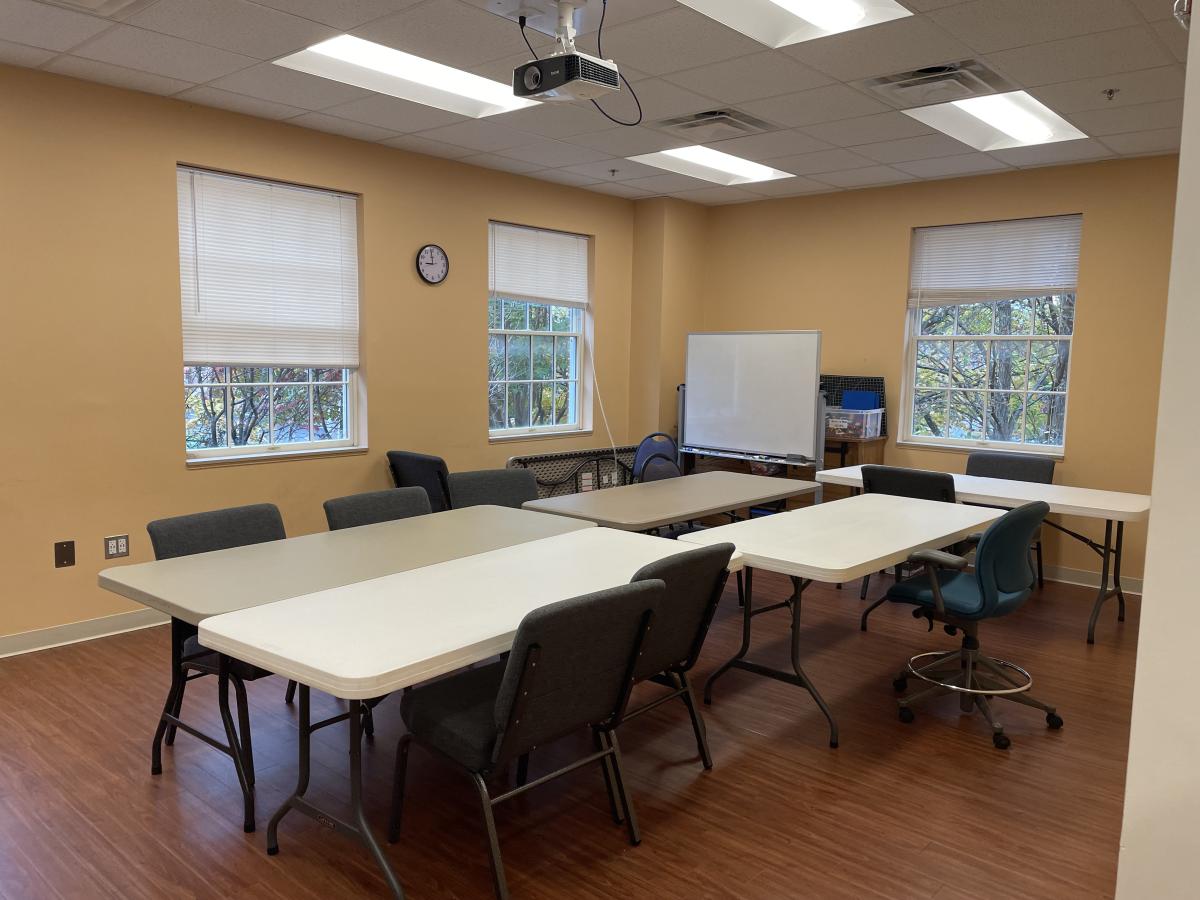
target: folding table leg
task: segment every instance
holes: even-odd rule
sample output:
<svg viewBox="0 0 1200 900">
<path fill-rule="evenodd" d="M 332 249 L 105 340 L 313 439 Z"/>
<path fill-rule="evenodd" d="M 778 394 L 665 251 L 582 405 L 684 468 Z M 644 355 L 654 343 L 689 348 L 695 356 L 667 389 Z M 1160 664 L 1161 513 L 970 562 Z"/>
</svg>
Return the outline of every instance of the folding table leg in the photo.
<svg viewBox="0 0 1200 900">
<path fill-rule="evenodd" d="M 1114 524 L 1112 520 L 1107 520 L 1103 546 L 1097 549 L 1102 559 L 1101 581 L 1089 620 L 1087 642 L 1093 645 L 1095 641 L 1095 629 L 1104 604 L 1115 595 L 1118 601 L 1118 622 L 1125 621 L 1125 600 L 1121 583 L 1121 562 L 1123 554 L 1123 542 L 1124 522 L 1116 522 L 1116 540 L 1114 545 L 1113 536 Z M 1110 570 L 1112 574 L 1112 585 L 1110 588 Z"/>
<path fill-rule="evenodd" d="M 753 569 L 747 566 L 744 570 L 743 625 L 742 642 L 738 652 L 730 659 L 709 676 L 704 685 L 703 697 L 705 705 L 710 705 L 712 701 L 712 690 L 714 683 L 748 653 L 751 639 L 751 622 L 753 615 L 752 601 L 753 591 Z"/>
<path fill-rule="evenodd" d="M 164 737 L 169 733 L 168 745 L 172 743 L 175 729 L 167 717 L 171 716 L 178 717 L 187 678 L 182 668 L 183 644 L 189 634 L 185 623 L 172 617 L 171 626 L 170 664 L 171 668 L 171 685 L 155 733 L 152 744 L 152 775 L 161 774 L 161 748 Z"/>
</svg>

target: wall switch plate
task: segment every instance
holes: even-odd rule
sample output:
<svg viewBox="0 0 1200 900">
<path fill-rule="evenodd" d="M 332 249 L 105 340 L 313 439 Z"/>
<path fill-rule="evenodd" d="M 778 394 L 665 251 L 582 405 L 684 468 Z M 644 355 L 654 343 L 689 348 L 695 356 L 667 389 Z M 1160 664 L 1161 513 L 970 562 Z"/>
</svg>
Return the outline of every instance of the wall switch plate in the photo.
<svg viewBox="0 0 1200 900">
<path fill-rule="evenodd" d="M 129 535 L 117 535 L 104 538 L 104 559 L 110 559 L 129 556 Z"/>
<path fill-rule="evenodd" d="M 56 568 L 75 566 L 75 541 L 61 541 L 54 544 L 54 559 Z"/>
</svg>

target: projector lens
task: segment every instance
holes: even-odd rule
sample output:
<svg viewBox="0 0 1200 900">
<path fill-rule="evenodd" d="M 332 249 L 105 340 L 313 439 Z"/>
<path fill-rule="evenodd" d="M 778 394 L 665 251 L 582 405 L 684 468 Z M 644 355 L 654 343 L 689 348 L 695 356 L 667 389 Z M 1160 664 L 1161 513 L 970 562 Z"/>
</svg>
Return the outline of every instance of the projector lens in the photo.
<svg viewBox="0 0 1200 900">
<path fill-rule="evenodd" d="M 523 82 L 526 89 L 530 91 L 536 90 L 540 85 L 542 81 L 542 74 L 540 68 L 535 65 L 526 68 L 523 74 Z"/>
</svg>

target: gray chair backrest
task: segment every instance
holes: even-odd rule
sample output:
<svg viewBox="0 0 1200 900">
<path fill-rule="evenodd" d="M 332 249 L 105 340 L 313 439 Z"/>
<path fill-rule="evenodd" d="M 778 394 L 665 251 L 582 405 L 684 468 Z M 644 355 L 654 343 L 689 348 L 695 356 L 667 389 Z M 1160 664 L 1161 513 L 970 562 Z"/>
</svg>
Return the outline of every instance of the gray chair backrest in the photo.
<svg viewBox="0 0 1200 900">
<path fill-rule="evenodd" d="M 421 487 L 403 487 L 387 490 L 363 493 L 327 500 L 323 505 L 329 529 L 335 530 L 397 520 L 431 513 L 431 506 L 427 492 Z"/>
<path fill-rule="evenodd" d="M 541 744 L 582 727 L 615 721 L 623 713 L 630 691 L 636 654 L 649 627 L 652 632 L 654 611 L 664 595 L 664 582 L 649 579 L 546 605 L 527 614 L 518 629 L 493 710 L 498 734 L 492 761 L 498 765 Z"/>
<path fill-rule="evenodd" d="M 1055 469 L 1055 459 L 1041 455 L 1000 451 L 977 451 L 969 454 L 966 465 L 966 475 L 996 478 L 1035 483 L 1052 483 Z"/>
<path fill-rule="evenodd" d="M 672 478 L 681 477 L 682 473 L 674 459 L 661 454 L 654 454 L 645 460 L 636 481 L 643 483 Z"/>
<path fill-rule="evenodd" d="M 460 508 L 481 505 L 491 505 L 520 508 L 525 501 L 538 499 L 538 489 L 536 476 L 532 470 L 523 468 L 511 469 L 500 469 L 455 473 L 449 475 L 448 482 L 452 508 Z"/>
<path fill-rule="evenodd" d="M 636 679 L 643 680 L 664 671 L 687 671 L 695 664 L 725 586 L 729 561 L 736 548 L 727 542 L 703 547 L 675 554 L 642 567 L 633 577 L 632 581 L 661 580 L 665 586 L 664 594 L 657 608 L 654 625 L 643 648 L 636 672 Z"/>
<path fill-rule="evenodd" d="M 863 489 L 864 493 L 874 493 L 945 502 L 956 502 L 956 497 L 953 477 L 949 474 L 897 467 L 865 465 L 862 467 Z"/>
<path fill-rule="evenodd" d="M 427 492 L 432 511 L 439 512 L 450 508 L 449 494 L 447 484 L 448 470 L 445 462 L 441 457 L 407 451 L 391 451 L 386 452 L 394 484 L 398 487 L 421 487 Z"/>
<path fill-rule="evenodd" d="M 660 455 L 675 459 L 678 453 L 677 445 L 674 439 L 668 434 L 659 432 L 651 434 L 641 440 L 635 452 L 632 468 L 632 477 L 635 482 L 642 481 L 643 470 L 648 460 L 653 456 Z"/>
<path fill-rule="evenodd" d="M 272 504 L 256 504 L 173 517 L 150 522 L 147 527 L 156 559 L 161 560 L 285 539 L 286 534 L 279 510 Z"/>
</svg>

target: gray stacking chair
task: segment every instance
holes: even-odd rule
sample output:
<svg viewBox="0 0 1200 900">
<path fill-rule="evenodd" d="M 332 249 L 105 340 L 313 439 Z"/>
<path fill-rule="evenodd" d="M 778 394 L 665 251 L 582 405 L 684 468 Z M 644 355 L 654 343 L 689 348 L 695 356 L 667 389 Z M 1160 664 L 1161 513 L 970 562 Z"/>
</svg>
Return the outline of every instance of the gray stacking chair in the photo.
<svg viewBox="0 0 1200 900">
<path fill-rule="evenodd" d="M 986 477 L 1045 484 L 1052 484 L 1055 470 L 1055 459 L 1043 455 L 1002 451 L 976 451 L 968 455 L 965 473 L 971 476 Z M 1038 587 L 1044 587 L 1042 527 L 1033 536 L 1032 546 L 1036 556 Z"/>
<path fill-rule="evenodd" d="M 363 493 L 327 500 L 323 505 L 329 529 L 336 530 L 397 520 L 432 513 L 427 491 L 419 487 L 403 487 L 387 490 Z"/>
<path fill-rule="evenodd" d="M 1033 682 L 1029 673 L 1015 664 L 983 655 L 978 638 L 978 623 L 1012 613 L 1024 603 L 1033 589 L 1035 575 L 1030 564 L 1029 545 L 1049 510 L 1047 503 L 1036 502 L 1008 511 L 972 542 L 977 543 L 973 572 L 966 572 L 967 559 L 935 549 L 914 552 L 908 559 L 925 567 L 925 572 L 894 584 L 886 596 L 890 601 L 914 605 L 913 616 L 942 624 L 949 635 L 963 634 L 961 649 L 917 654 L 892 683 L 897 691 L 904 691 L 911 676 L 926 682 L 926 688 L 899 700 L 899 718 L 906 723 L 915 720 L 911 705 L 924 698 L 952 693 L 959 698 L 961 711 L 970 713 L 977 707 L 991 725 L 994 747 L 1007 750 L 1011 743 L 990 707 L 991 699 L 1006 699 L 1043 711 L 1049 728 L 1060 729 L 1063 724 L 1054 707 L 1032 697 L 1028 692 Z"/>
<path fill-rule="evenodd" d="M 452 473 L 448 477 L 449 494 L 453 509 L 481 505 L 494 505 L 520 509 L 525 502 L 539 498 L 536 476 L 532 470 L 523 468 L 510 469 L 497 469 Z"/>
<path fill-rule="evenodd" d="M 172 617 L 171 624 L 171 685 L 154 735 L 152 747 L 152 774 L 161 774 L 161 746 L 163 741 L 172 746 L 178 728 L 199 738 L 232 758 L 244 798 L 244 830 L 251 833 L 255 829 L 253 788 L 255 780 L 251 734 L 245 682 L 272 675 L 269 671 L 220 655 L 199 645 L 196 626 Z M 156 559 L 161 560 L 285 539 L 285 530 L 278 508 L 271 504 L 259 504 L 174 517 L 150 522 L 147 528 Z M 227 743 L 223 744 L 180 719 L 187 682 L 207 675 L 218 675 L 218 703 Z M 231 682 L 235 690 L 238 719 L 236 730 L 229 710 L 228 687 Z"/>
<path fill-rule="evenodd" d="M 957 502 L 953 477 L 949 474 L 889 466 L 865 465 L 862 469 L 863 493 L 876 493 L 950 503 Z M 861 615 L 860 629 L 866 632 L 868 616 L 886 601 L 886 595 L 869 606 Z M 860 599 L 866 600 L 870 579 L 868 575 L 863 577 L 860 592 Z M 897 579 L 901 577 L 902 567 L 897 565 Z"/>
<path fill-rule="evenodd" d="M 476 786 L 488 835 L 493 880 L 497 898 L 508 894 L 492 807 L 585 765 L 597 762 L 603 770 L 614 820 L 625 820 L 631 845 L 640 844 L 640 835 L 621 769 L 621 756 L 615 730 L 621 722 L 633 684 L 639 654 L 653 625 L 654 613 L 665 592 L 662 581 L 645 580 L 554 603 L 530 612 L 520 623 L 508 660 L 458 672 L 450 677 L 412 688 L 401 700 L 401 714 L 409 731 L 398 741 L 389 841 L 398 841 L 410 744 L 415 741 L 469 773 Z M 494 772 L 539 746 L 587 726 L 593 730 L 596 751 L 556 771 L 492 797 L 486 781 Z"/>
<path fill-rule="evenodd" d="M 681 477 L 683 474 L 674 458 L 656 452 L 645 459 L 639 470 L 637 481 L 642 483 Z"/>
<path fill-rule="evenodd" d="M 391 450 L 387 452 L 387 458 L 395 487 L 419 487 L 424 489 L 428 496 L 432 511 L 439 512 L 450 508 L 449 494 L 447 485 L 448 473 L 447 465 L 441 457 L 408 451 Z"/>
<path fill-rule="evenodd" d="M 631 473 L 632 480 L 636 483 L 645 480 L 643 476 L 645 467 L 652 457 L 660 456 L 674 461 L 678 455 L 678 449 L 676 441 L 667 433 L 653 433 L 642 439 L 635 452 Z"/>
</svg>

